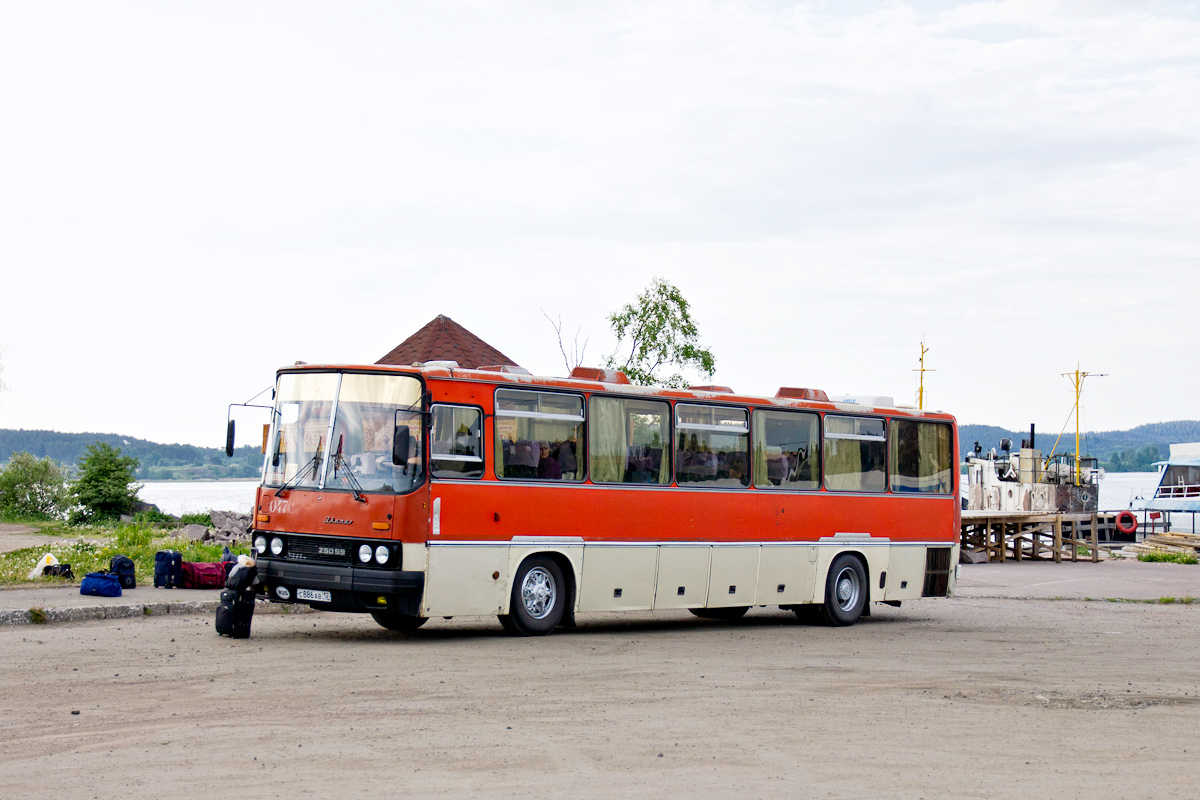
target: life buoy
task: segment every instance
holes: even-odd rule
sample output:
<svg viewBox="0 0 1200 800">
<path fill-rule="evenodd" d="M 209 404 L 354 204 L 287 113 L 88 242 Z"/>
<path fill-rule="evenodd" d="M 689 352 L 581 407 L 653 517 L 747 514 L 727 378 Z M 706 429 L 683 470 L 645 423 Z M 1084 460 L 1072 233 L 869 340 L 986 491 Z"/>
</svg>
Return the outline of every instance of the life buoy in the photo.
<svg viewBox="0 0 1200 800">
<path fill-rule="evenodd" d="M 1123 534 L 1130 534 L 1136 531 L 1138 522 L 1136 517 L 1132 511 L 1126 510 L 1120 512 L 1116 515 L 1115 522 L 1117 530 Z"/>
</svg>

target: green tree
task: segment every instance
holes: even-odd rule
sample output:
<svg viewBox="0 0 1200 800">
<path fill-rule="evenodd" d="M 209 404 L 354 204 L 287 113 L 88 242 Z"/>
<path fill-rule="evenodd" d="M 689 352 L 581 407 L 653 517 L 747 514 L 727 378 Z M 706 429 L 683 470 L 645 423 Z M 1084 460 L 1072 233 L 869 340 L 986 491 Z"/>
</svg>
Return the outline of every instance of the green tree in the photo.
<svg viewBox="0 0 1200 800">
<path fill-rule="evenodd" d="M 79 476 L 73 487 L 74 496 L 83 512 L 75 519 L 87 521 L 112 518 L 130 511 L 138 501 L 138 491 L 141 487 L 134 482 L 139 460 L 131 456 L 122 456 L 121 451 L 105 443 L 99 442 L 88 446 L 86 453 L 79 462 Z"/>
<path fill-rule="evenodd" d="M 64 472 L 58 463 L 48 457 L 39 459 L 27 452 L 15 452 L 0 472 L 0 511 L 18 516 L 45 519 L 52 519 L 62 516 L 69 498 Z"/>
<path fill-rule="evenodd" d="M 685 369 L 694 369 L 705 378 L 711 378 L 715 371 L 715 359 L 710 350 L 700 346 L 697 327 L 691 318 L 688 303 L 678 288 L 657 276 L 651 284 L 636 300 L 609 315 L 608 319 L 618 340 L 616 351 L 607 360 L 606 367 L 622 370 L 634 384 L 685 387 L 690 382 L 678 371 L 663 379 L 654 373 L 661 367 L 668 366 Z"/>
</svg>

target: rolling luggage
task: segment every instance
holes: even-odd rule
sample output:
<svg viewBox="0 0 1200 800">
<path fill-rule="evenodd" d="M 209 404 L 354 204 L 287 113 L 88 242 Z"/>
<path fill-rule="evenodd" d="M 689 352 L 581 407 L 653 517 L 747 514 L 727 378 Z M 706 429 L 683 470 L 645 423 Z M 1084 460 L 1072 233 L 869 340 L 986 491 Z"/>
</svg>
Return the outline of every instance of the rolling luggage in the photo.
<svg viewBox="0 0 1200 800">
<path fill-rule="evenodd" d="M 180 551 L 157 551 L 155 558 L 154 587 L 175 588 L 181 588 L 183 579 L 182 568 L 182 556 Z"/>
<path fill-rule="evenodd" d="M 242 590 L 226 589 L 222 590 L 219 603 L 217 607 L 214 627 L 219 635 L 225 635 L 235 638 L 249 638 L 255 602 L 255 592 L 252 587 Z"/>
</svg>

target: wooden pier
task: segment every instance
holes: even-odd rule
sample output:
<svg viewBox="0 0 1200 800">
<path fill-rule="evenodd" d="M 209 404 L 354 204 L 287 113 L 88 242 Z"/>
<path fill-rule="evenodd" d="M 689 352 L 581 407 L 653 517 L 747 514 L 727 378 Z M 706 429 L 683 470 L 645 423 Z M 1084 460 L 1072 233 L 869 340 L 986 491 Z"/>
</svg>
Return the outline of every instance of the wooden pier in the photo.
<svg viewBox="0 0 1200 800">
<path fill-rule="evenodd" d="M 961 560 L 970 563 L 1040 560 L 1059 562 L 1065 560 L 1098 562 L 1101 548 L 1107 551 L 1121 548 L 1133 538 L 1119 534 L 1116 528 L 1115 513 L 1006 512 L 982 510 L 962 512 L 961 547 Z M 1125 541 L 1114 541 L 1119 537 Z"/>
</svg>

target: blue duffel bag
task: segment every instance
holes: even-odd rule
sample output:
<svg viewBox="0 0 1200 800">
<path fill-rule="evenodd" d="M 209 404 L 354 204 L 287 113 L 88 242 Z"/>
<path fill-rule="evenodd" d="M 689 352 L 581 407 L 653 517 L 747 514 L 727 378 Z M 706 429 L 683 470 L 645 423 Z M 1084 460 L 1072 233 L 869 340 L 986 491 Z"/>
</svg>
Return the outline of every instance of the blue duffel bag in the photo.
<svg viewBox="0 0 1200 800">
<path fill-rule="evenodd" d="M 85 575 L 80 586 L 80 594 L 85 595 L 91 595 L 107 597 L 118 597 L 122 595 L 122 590 L 118 576 L 103 572 L 93 572 Z"/>
</svg>

